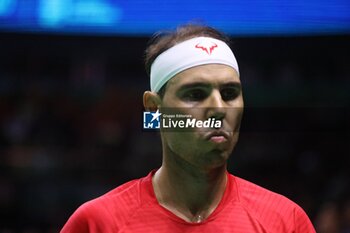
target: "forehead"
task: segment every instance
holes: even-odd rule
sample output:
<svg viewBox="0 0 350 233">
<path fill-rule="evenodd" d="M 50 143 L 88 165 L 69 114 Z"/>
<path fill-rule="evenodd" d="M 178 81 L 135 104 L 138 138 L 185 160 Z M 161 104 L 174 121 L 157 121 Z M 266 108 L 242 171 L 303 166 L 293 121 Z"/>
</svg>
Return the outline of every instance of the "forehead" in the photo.
<svg viewBox="0 0 350 233">
<path fill-rule="evenodd" d="M 177 87 L 193 83 L 204 83 L 208 84 L 217 85 L 233 82 L 240 83 L 239 75 L 236 70 L 229 66 L 221 64 L 205 64 L 207 65 L 202 65 L 190 68 L 179 73 L 169 80 L 168 85 L 167 83 L 167 88 L 173 87 Z"/>
</svg>

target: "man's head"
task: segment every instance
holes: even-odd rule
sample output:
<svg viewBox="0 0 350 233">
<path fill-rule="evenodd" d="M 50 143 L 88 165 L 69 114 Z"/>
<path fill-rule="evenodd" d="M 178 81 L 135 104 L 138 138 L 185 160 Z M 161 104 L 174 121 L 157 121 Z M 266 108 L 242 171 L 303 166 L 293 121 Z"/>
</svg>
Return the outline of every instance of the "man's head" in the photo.
<svg viewBox="0 0 350 233">
<path fill-rule="evenodd" d="M 208 37 L 217 39 L 229 45 L 230 41 L 228 37 L 219 31 L 213 28 L 207 26 L 190 24 L 188 25 L 180 26 L 174 31 L 168 31 L 156 34 L 149 42 L 149 44 L 145 52 L 145 67 L 146 71 L 149 76 L 151 75 L 151 67 L 156 58 L 165 51 L 177 44 L 192 38 L 201 37 Z M 166 88 L 166 84 L 157 92 L 161 97 L 163 96 Z"/>
<path fill-rule="evenodd" d="M 226 36 L 214 29 L 209 27 L 196 25 L 188 25 L 178 28 L 175 32 L 159 35 L 153 40 L 146 51 L 146 68 L 151 77 L 151 91 L 146 91 L 144 95 L 144 105 L 146 109 L 154 111 L 158 109 L 162 110 L 172 108 L 185 115 L 190 115 L 199 120 L 215 119 L 221 121 L 222 125 L 220 128 L 196 128 L 192 131 L 186 132 L 167 132 L 161 130 L 163 153 L 183 162 L 189 164 L 203 168 L 211 168 L 225 164 L 237 141 L 239 128 L 243 109 L 243 102 L 237 62 L 232 52 L 228 46 L 228 40 Z"/>
</svg>

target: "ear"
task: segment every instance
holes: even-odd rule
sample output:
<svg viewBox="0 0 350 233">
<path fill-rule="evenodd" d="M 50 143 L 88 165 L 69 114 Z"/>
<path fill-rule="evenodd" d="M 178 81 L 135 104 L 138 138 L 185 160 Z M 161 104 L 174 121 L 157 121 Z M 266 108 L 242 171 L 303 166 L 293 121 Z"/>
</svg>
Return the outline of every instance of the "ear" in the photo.
<svg viewBox="0 0 350 233">
<path fill-rule="evenodd" d="M 144 108 L 148 111 L 155 111 L 160 108 L 161 103 L 161 99 L 159 95 L 157 93 L 149 91 L 145 91 L 143 97 L 143 102 Z"/>
</svg>

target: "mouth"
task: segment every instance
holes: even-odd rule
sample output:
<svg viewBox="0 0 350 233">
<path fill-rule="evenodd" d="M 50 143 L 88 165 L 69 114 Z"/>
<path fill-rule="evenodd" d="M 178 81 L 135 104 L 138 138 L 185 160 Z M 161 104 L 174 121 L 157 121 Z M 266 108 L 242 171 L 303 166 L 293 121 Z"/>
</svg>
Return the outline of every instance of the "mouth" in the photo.
<svg viewBox="0 0 350 233">
<path fill-rule="evenodd" d="M 225 131 L 219 130 L 215 131 L 212 131 L 206 134 L 205 137 L 206 140 L 216 143 L 222 143 L 228 141 L 229 137 L 229 133 Z"/>
</svg>

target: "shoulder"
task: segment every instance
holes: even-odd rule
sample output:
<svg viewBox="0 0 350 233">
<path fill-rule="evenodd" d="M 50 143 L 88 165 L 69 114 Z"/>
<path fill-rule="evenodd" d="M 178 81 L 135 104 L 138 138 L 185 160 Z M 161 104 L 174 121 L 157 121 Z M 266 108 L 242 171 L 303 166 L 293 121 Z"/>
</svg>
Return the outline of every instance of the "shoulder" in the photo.
<svg viewBox="0 0 350 233">
<path fill-rule="evenodd" d="M 138 180 L 133 180 L 121 185 L 105 194 L 82 205 L 82 208 L 85 208 L 87 210 L 97 211 L 101 210 L 111 213 L 116 214 L 127 213 L 131 212 L 141 204 L 140 195 L 140 184 L 143 179 L 136 179 Z"/>
<path fill-rule="evenodd" d="M 234 179 L 236 183 L 239 197 L 241 202 L 245 204 L 250 207 L 257 208 L 270 207 L 267 209 L 278 211 L 282 211 L 286 208 L 292 208 L 298 206 L 292 201 L 284 196 L 269 190 L 258 185 L 243 179 L 235 176 Z"/>
<path fill-rule="evenodd" d="M 76 232 L 115 232 L 128 221 L 130 215 L 131 215 L 141 206 L 140 193 L 140 184 L 144 178 L 130 181 L 97 198 L 83 204 L 74 212 L 65 225 L 61 232 L 72 232 L 72 228 Z"/>
<path fill-rule="evenodd" d="M 315 232 L 311 223 L 308 217 L 302 208 L 297 204 L 286 197 L 238 177 L 233 177 L 237 186 L 239 201 L 249 214 L 261 224 L 272 230 L 278 229 L 278 232 Z M 301 228 L 301 231 L 297 230 Z"/>
</svg>

